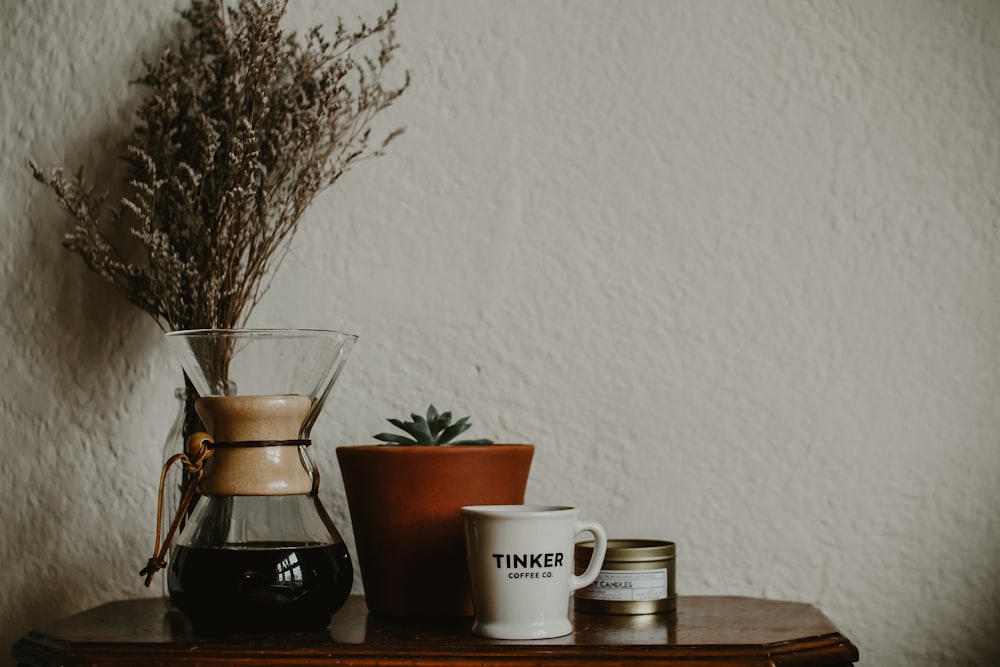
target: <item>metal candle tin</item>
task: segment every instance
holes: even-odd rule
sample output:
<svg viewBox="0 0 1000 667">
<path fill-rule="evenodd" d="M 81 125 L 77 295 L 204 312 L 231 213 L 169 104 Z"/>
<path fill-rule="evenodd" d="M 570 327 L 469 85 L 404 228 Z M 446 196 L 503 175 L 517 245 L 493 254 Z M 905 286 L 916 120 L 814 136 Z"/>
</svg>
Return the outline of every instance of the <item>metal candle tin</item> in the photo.
<svg viewBox="0 0 1000 667">
<path fill-rule="evenodd" d="M 675 546 L 673 542 L 643 539 L 609 539 L 607 551 L 601 571 L 596 580 L 589 586 L 575 592 L 575 608 L 581 611 L 612 614 L 645 614 L 671 612 L 676 611 L 675 572 Z M 593 541 L 576 544 L 574 556 L 578 569 L 588 563 L 594 547 Z"/>
</svg>

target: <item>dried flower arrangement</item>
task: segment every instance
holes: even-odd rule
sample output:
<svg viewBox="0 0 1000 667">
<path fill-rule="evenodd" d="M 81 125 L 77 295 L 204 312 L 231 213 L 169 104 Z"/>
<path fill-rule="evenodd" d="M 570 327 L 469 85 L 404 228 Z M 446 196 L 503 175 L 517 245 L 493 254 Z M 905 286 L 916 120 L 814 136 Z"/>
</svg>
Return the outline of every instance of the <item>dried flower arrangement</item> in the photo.
<svg viewBox="0 0 1000 667">
<path fill-rule="evenodd" d="M 240 0 L 235 8 L 224 8 L 222 0 L 196 0 L 181 14 L 191 32 L 177 47 L 165 50 L 158 62 L 148 63 L 139 83 L 152 89 L 137 112 L 139 121 L 127 141 L 126 194 L 118 206 L 108 206 L 109 193 L 97 194 L 80 169 L 72 179 L 59 168 L 46 173 L 32 161 L 33 176 L 53 191 L 60 205 L 74 217 L 76 226 L 63 242 L 132 303 L 146 311 L 164 330 L 242 327 L 266 290 L 274 271 L 287 252 L 303 212 L 320 191 L 334 184 L 356 161 L 379 155 L 400 129 L 375 146 L 369 141 L 374 115 L 391 105 L 409 85 L 408 73 L 398 87 L 383 87 L 382 78 L 397 46 L 393 24 L 398 7 L 352 32 L 340 20 L 330 42 L 316 26 L 301 40 L 279 28 L 288 0 Z M 354 58 L 354 51 L 379 35 L 378 52 Z"/>
<path fill-rule="evenodd" d="M 47 173 L 31 162 L 35 178 L 52 189 L 59 204 L 75 218 L 75 228 L 62 243 L 135 305 L 147 312 L 163 330 L 241 328 L 266 291 L 271 276 L 287 252 L 303 213 L 319 192 L 335 183 L 354 163 L 380 154 L 400 129 L 373 147 L 370 136 L 373 117 L 393 103 L 409 85 L 408 72 L 399 87 L 383 87 L 382 80 L 397 47 L 394 29 L 395 5 L 373 24 L 349 32 L 340 19 L 330 42 L 316 26 L 301 40 L 279 28 L 288 0 L 240 0 L 235 8 L 224 8 L 222 0 L 194 0 L 181 14 L 189 33 L 176 47 L 165 50 L 157 63 L 149 63 L 138 82 L 151 90 L 138 109 L 138 123 L 126 141 L 124 195 L 118 206 L 108 206 L 109 193 L 97 194 L 80 169 L 72 179 L 56 168 Z M 194 407 L 196 391 L 185 373 L 185 414 L 179 448 L 190 434 L 204 429 Z M 221 343 L 209 362 L 227 368 L 233 351 Z M 176 491 L 178 501 L 190 480 L 186 472 Z"/>
</svg>

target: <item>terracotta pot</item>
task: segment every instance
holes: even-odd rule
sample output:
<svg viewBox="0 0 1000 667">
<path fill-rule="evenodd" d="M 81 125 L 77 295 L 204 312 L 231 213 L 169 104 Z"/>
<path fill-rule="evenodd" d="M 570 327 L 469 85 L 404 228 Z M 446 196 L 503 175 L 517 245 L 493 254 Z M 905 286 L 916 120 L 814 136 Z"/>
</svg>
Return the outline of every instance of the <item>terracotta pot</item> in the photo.
<svg viewBox="0 0 1000 667">
<path fill-rule="evenodd" d="M 464 528 L 459 509 L 466 504 L 522 504 L 534 449 L 533 445 L 497 444 L 486 446 L 447 446 L 435 447 L 367 445 L 336 448 L 347 496 L 368 609 L 372 613 L 399 616 L 471 616 L 473 612 L 464 541 Z"/>
</svg>

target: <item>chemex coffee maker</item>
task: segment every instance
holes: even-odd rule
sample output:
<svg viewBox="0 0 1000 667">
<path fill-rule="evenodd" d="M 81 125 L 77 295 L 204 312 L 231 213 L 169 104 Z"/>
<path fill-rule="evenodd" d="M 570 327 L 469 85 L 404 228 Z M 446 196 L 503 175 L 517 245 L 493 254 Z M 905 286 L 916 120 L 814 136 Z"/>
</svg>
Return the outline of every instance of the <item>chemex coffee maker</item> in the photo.
<svg viewBox="0 0 1000 667">
<path fill-rule="evenodd" d="M 142 571 L 148 586 L 155 571 L 166 568 L 170 603 L 190 620 L 196 632 L 218 634 L 322 630 L 348 598 L 354 577 L 349 552 L 318 497 L 319 475 L 309 457 L 310 431 L 356 340 L 356 336 L 321 330 L 192 330 L 166 334 L 198 396 L 194 405 L 207 431 L 188 436 L 185 451 L 168 459 L 161 480 L 161 511 L 174 513 L 166 531 L 161 543 L 159 528 L 154 553 Z M 162 509 L 163 482 L 172 463 L 184 465 L 186 482 L 178 507 Z"/>
</svg>

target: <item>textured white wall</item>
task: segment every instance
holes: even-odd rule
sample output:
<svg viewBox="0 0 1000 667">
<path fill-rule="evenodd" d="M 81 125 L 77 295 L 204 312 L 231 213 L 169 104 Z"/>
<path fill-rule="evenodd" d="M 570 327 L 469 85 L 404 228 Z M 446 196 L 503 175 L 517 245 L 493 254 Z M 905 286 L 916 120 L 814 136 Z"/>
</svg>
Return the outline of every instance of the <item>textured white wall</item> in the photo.
<svg viewBox="0 0 1000 667">
<path fill-rule="evenodd" d="M 514 1 L 404 0 L 398 30 L 414 85 L 385 121 L 409 127 L 386 159 L 365 163 L 316 202 L 253 325 L 332 327 L 361 334 L 361 342 L 315 432 L 327 503 L 350 537 L 333 446 L 370 441 L 385 416 L 436 404 L 474 415 L 475 434 L 538 444 L 528 498 L 578 504 L 617 534 L 676 540 L 681 594 L 743 594 L 814 602 L 861 648 L 863 665 L 986 665 L 1000 660 L 1000 238 L 1000 4 L 986 0 L 720 1 Z M 140 72 L 139 55 L 155 56 L 176 17 L 172 3 L 141 1 L 0 0 L 0 280 L 4 293 L 0 313 L 0 640 L 5 648 L 28 628 L 110 599 L 147 594 L 137 574 L 151 546 L 158 466 L 180 373 L 153 323 L 109 290 L 58 244 L 68 221 L 27 171 L 27 160 L 109 170 L 140 91 L 125 83 Z M 290 25 L 333 24 L 337 15 L 370 17 L 387 3 L 291 1 Z"/>
</svg>

